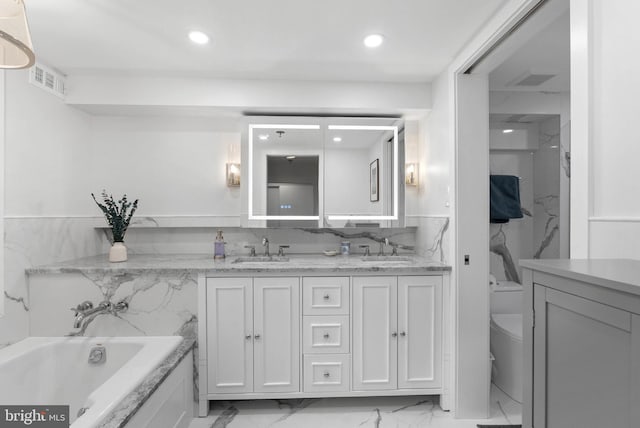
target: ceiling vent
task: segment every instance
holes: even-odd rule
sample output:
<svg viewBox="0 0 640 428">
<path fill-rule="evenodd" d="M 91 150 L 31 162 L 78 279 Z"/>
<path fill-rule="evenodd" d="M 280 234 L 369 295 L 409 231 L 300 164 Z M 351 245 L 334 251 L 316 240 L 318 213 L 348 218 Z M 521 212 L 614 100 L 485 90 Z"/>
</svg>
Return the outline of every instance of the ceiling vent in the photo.
<svg viewBox="0 0 640 428">
<path fill-rule="evenodd" d="M 556 76 L 556 73 L 543 73 L 539 72 L 527 71 L 527 72 L 510 82 L 507 86 L 533 87 L 538 86 Z"/>
<path fill-rule="evenodd" d="M 48 67 L 36 62 L 36 64 L 30 68 L 29 77 L 29 83 L 61 98 L 64 99 L 65 95 L 65 77 L 60 73 Z"/>
</svg>

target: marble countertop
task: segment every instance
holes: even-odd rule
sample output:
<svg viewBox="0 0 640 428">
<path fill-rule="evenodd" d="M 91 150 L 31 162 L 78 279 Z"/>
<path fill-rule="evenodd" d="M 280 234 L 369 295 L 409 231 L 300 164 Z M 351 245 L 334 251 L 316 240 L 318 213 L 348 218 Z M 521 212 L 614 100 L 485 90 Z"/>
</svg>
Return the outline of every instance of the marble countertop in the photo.
<svg viewBox="0 0 640 428">
<path fill-rule="evenodd" d="M 519 264 L 523 267 L 566 278 L 597 285 L 606 288 L 636 295 L 640 295 L 640 260 L 620 259 L 554 259 L 552 260 L 521 260 Z"/>
<path fill-rule="evenodd" d="M 327 257 L 323 255 L 303 254 L 287 255 L 289 261 L 277 262 L 237 262 L 238 257 L 246 258 L 246 256 L 229 256 L 223 260 L 213 260 L 212 255 L 186 254 L 130 254 L 128 262 L 110 263 L 107 255 L 103 255 L 77 259 L 65 262 L 33 267 L 26 270 L 27 275 L 42 274 L 83 273 L 121 273 L 168 272 L 195 271 L 206 274 L 237 273 L 284 273 L 291 272 L 302 273 L 359 272 L 418 273 L 451 271 L 450 266 L 413 255 L 401 255 L 398 260 L 364 261 L 361 255 Z"/>
</svg>

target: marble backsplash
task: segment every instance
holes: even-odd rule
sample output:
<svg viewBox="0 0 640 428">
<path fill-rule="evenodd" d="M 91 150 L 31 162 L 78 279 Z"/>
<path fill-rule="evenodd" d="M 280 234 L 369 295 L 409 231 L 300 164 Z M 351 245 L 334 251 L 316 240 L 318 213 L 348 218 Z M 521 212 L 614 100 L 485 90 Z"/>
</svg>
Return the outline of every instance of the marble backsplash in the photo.
<svg viewBox="0 0 640 428">
<path fill-rule="evenodd" d="M 113 301 L 126 300 L 131 305 L 125 316 L 100 316 L 81 334 L 92 335 L 135 335 L 174 334 L 195 321 L 197 298 L 196 279 L 188 276 L 172 277 L 154 275 L 93 277 L 79 275 L 71 280 L 64 275 L 37 276 L 28 288 L 25 268 L 95 255 L 106 254 L 110 245 L 107 230 L 96 226 L 96 218 L 6 218 L 5 223 L 5 313 L 0 319 L 0 348 L 30 335 L 63 335 L 78 332 L 72 328 L 73 312 L 68 310 L 84 300 L 91 300 L 94 304 L 110 296 Z M 244 245 L 255 245 L 258 253 L 264 251 L 260 244 L 263 236 L 269 238 L 272 254 L 278 251 L 278 245 L 290 245 L 287 253 L 300 254 L 317 253 L 326 249 L 338 249 L 341 241 L 350 240 L 352 252 L 361 253 L 360 245 L 370 245 L 372 255 L 378 252 L 380 242 L 387 238 L 393 244 L 399 245 L 399 253 L 416 253 L 431 260 L 447 263 L 449 247 L 447 231 L 449 219 L 445 217 L 425 217 L 412 218 L 412 227 L 401 229 L 246 229 L 235 227 L 223 227 L 227 254 L 234 255 L 249 254 Z M 168 254 L 172 253 L 201 254 L 213 254 L 213 242 L 217 228 L 211 227 L 133 227 L 127 232 L 126 241 L 130 254 Z M 386 246 L 385 253 L 391 253 L 391 248 Z M 144 221 L 154 224 L 153 218 Z"/>
</svg>

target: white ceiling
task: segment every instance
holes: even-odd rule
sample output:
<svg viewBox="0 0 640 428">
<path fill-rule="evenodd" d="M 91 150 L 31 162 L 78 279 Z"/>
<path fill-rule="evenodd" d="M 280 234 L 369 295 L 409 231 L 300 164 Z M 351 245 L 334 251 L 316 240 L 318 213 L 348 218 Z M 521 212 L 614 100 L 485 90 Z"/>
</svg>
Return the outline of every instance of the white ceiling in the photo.
<svg viewBox="0 0 640 428">
<path fill-rule="evenodd" d="M 541 30 L 524 44 L 504 62 L 489 74 L 489 85 L 491 91 L 533 91 L 556 92 L 570 92 L 570 28 L 569 15 L 568 11 Z M 554 77 L 537 86 L 515 86 L 510 83 L 527 73 L 540 74 L 554 74 Z"/>
<path fill-rule="evenodd" d="M 98 73 L 231 78 L 408 82 L 428 82 L 443 70 L 462 48 L 506 0 L 311 0 L 192 0 L 186 1 L 148 0 L 26 0 L 27 12 L 37 59 L 67 74 Z M 365 49 L 361 41 L 368 33 L 383 33 L 386 38 L 384 45 L 376 50 Z M 187 32 L 193 29 L 201 30 L 210 35 L 212 42 L 206 46 L 197 46 L 188 41 Z"/>
</svg>

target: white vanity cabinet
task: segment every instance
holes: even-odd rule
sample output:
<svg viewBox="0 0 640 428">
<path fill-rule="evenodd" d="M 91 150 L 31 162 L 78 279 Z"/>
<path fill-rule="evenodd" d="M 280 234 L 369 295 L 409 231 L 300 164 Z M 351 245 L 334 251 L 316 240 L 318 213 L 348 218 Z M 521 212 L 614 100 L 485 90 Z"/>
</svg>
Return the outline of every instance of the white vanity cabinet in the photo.
<svg viewBox="0 0 640 428">
<path fill-rule="evenodd" d="M 302 278 L 303 288 L 303 344 L 304 356 L 303 360 L 304 370 L 303 375 L 305 392 L 348 392 L 350 388 L 350 322 L 349 318 L 350 308 L 350 279 L 347 275 L 337 277 L 306 277 Z"/>
<path fill-rule="evenodd" d="M 206 279 L 207 311 L 207 344 L 208 392 L 225 394 L 238 393 L 282 393 L 299 391 L 299 357 L 300 353 L 299 332 L 299 279 L 294 277 L 269 277 L 265 278 L 210 278 Z"/>
<path fill-rule="evenodd" d="M 441 386 L 442 316 L 442 276 L 366 276 L 368 277 L 353 277 L 353 390 L 383 390 L 436 388 Z"/>
<path fill-rule="evenodd" d="M 200 277 L 199 305 L 200 383 L 200 416 L 208 414 L 208 400 L 399 395 L 444 394 L 443 308 L 447 300 L 443 288 L 448 282 L 448 275 L 439 272 L 431 275 L 312 275 L 268 276 L 254 277 L 246 276 Z M 440 403 L 447 403 L 447 397 L 443 395 Z"/>
</svg>

